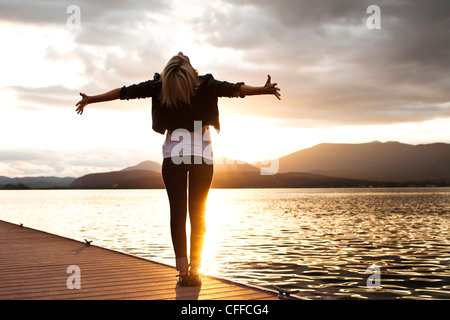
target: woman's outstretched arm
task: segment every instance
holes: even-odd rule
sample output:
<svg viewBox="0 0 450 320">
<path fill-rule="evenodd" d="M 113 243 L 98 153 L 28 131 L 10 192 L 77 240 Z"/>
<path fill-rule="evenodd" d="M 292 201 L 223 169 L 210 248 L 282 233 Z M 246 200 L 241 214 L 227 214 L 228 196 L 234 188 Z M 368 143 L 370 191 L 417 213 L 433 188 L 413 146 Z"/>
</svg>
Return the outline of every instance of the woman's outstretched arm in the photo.
<svg viewBox="0 0 450 320">
<path fill-rule="evenodd" d="M 80 94 L 82 98 L 76 105 L 77 107 L 76 112 L 81 115 L 83 112 L 85 106 L 89 104 L 108 101 L 119 99 L 120 97 L 121 88 L 117 88 L 102 94 L 92 96 L 88 96 L 84 93 L 80 93 Z"/>
<path fill-rule="evenodd" d="M 256 87 L 245 85 L 241 85 L 240 90 L 241 95 L 245 96 L 250 95 L 259 95 L 272 94 L 276 96 L 281 101 L 280 88 L 277 87 L 277 83 L 271 83 L 271 77 L 272 76 L 268 75 L 268 78 L 264 86 L 260 87 Z"/>
</svg>

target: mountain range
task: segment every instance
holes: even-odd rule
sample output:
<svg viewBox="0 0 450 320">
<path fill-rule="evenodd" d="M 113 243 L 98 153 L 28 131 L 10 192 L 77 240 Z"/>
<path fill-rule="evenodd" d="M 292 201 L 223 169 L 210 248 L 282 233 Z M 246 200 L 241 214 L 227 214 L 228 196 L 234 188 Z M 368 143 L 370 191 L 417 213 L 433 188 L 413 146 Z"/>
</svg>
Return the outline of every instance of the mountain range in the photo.
<svg viewBox="0 0 450 320">
<path fill-rule="evenodd" d="M 355 179 L 365 179 L 379 181 L 441 181 L 450 179 L 450 144 L 440 143 L 417 145 L 412 145 L 395 142 L 382 143 L 378 141 L 369 143 L 357 144 L 337 144 L 323 143 L 310 148 L 301 150 L 280 158 L 279 172 L 304 172 L 337 177 L 345 177 Z"/>
<path fill-rule="evenodd" d="M 72 177 L 62 177 L 64 178 L 50 176 L 30 177 L 11 178 L 3 176 L 0 176 L 0 190 L 6 186 L 12 186 L 12 188 L 21 184 L 33 189 L 35 188 L 39 189 L 46 188 L 66 188 L 76 179 Z"/>
<path fill-rule="evenodd" d="M 292 153 L 274 161 L 278 164 L 278 173 L 271 175 L 261 175 L 261 163 L 252 164 L 220 157 L 215 158 L 215 172 L 212 184 L 212 188 L 250 188 L 299 187 L 356 187 L 361 186 L 450 185 L 450 144 L 438 143 L 419 145 L 412 145 L 395 142 L 383 142 L 374 141 L 369 143 L 355 144 L 338 144 L 324 143 Z M 144 161 L 135 166 L 125 168 L 119 171 L 89 174 L 78 178 L 36 177 L 22 178 L 0 177 L 0 185 L 13 184 L 23 184 L 31 188 L 49 188 L 53 187 L 64 188 L 89 189 L 118 188 L 165 188 L 161 175 L 161 164 L 153 161 Z"/>
</svg>

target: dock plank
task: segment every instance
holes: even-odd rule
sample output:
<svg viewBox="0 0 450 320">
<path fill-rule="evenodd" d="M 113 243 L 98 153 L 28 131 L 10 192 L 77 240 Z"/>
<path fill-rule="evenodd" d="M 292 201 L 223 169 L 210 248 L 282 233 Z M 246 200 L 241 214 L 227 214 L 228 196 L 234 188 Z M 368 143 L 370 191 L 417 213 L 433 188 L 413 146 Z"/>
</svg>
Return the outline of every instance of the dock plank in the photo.
<svg viewBox="0 0 450 320">
<path fill-rule="evenodd" d="M 139 300 L 147 299 L 154 300 L 170 300 L 174 299 L 195 300 L 213 300 L 217 299 L 236 300 L 252 300 L 256 299 L 273 300 L 278 300 L 277 295 L 270 291 L 240 284 L 210 276 L 202 275 L 202 285 L 198 287 L 180 287 L 176 285 L 176 279 L 177 271 L 173 267 L 142 258 L 92 245 L 87 246 L 82 242 L 6 222 L 0 220 L 0 300 L 73 300 L 77 299 L 86 300 L 124 300 L 128 299 Z M 70 265 L 78 266 L 81 272 L 80 279 L 81 289 L 68 289 L 66 280 L 72 275 L 66 271 Z"/>
</svg>

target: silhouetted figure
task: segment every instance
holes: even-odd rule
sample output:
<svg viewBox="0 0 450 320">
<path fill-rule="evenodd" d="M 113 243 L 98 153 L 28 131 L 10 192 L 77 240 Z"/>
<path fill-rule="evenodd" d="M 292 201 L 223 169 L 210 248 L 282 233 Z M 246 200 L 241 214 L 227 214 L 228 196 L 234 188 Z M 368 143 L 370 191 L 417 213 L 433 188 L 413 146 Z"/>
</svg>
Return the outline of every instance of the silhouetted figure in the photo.
<svg viewBox="0 0 450 320">
<path fill-rule="evenodd" d="M 161 74 L 156 73 L 153 79 L 136 84 L 115 89 L 103 94 L 91 96 L 81 93 L 82 98 L 77 104 L 76 112 L 81 115 L 88 104 L 119 99 L 124 100 L 144 98 L 152 98 L 152 130 L 167 136 L 163 145 L 163 155 L 162 174 L 170 205 L 170 222 L 172 239 L 175 255 L 176 267 L 179 272 L 179 284 L 183 286 L 194 286 L 202 284 L 197 272 L 201 265 L 201 256 L 205 231 L 205 207 L 213 175 L 213 156 L 209 129 L 212 125 L 218 132 L 220 128 L 218 105 L 218 97 L 244 97 L 248 95 L 274 95 L 280 100 L 280 90 L 275 83 L 271 83 L 270 74 L 264 86 L 259 87 L 249 86 L 242 83 L 233 83 L 215 80 L 211 74 L 200 76 L 192 66 L 188 57 L 181 52 L 170 59 Z M 190 251 L 189 258 L 187 253 L 186 222 L 188 211 L 191 226 Z"/>
</svg>

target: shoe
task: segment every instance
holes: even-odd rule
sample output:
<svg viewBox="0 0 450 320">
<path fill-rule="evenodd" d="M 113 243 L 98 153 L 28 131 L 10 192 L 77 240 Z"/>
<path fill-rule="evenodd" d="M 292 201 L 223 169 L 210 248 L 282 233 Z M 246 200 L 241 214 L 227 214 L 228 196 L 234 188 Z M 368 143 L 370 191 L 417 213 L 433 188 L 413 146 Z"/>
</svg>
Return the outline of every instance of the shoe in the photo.
<svg viewBox="0 0 450 320">
<path fill-rule="evenodd" d="M 184 275 L 179 274 L 179 275 L 176 276 L 179 277 L 177 284 L 183 287 L 186 287 L 190 285 L 190 278 L 188 274 Z"/>
<path fill-rule="evenodd" d="M 189 278 L 190 284 L 188 285 L 193 286 L 200 286 L 202 283 L 198 273 L 193 273 L 195 274 L 190 274 Z"/>
</svg>

